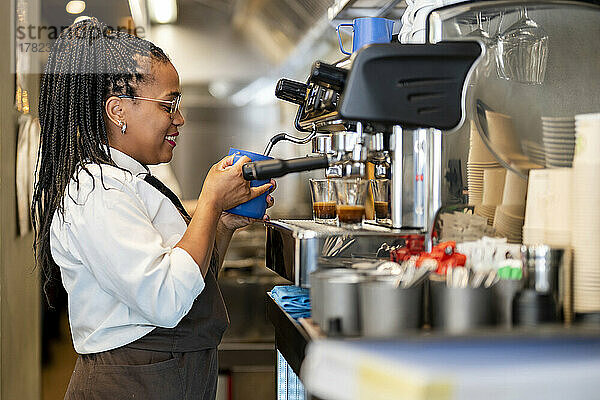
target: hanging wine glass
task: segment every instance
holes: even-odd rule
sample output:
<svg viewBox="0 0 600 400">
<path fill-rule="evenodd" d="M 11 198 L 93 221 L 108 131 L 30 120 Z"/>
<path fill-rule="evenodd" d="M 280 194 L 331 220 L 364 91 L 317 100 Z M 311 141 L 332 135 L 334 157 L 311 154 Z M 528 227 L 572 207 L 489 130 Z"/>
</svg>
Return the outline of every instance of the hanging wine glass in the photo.
<svg viewBox="0 0 600 400">
<path fill-rule="evenodd" d="M 475 17 L 475 28 L 465 36 L 475 38 L 483 42 L 485 50 L 480 63 L 475 70 L 473 77 L 470 81 L 471 86 L 475 85 L 480 79 L 481 75 L 489 76 L 490 65 L 495 57 L 493 53 L 490 51 L 490 47 L 493 43 L 488 30 L 490 21 L 488 16 L 483 16 L 482 12 L 478 12 Z M 483 25 L 486 23 L 487 27 Z"/>
<path fill-rule="evenodd" d="M 489 33 L 486 29 L 485 30 L 483 25 L 484 17 L 483 17 L 481 12 L 478 12 L 476 16 L 476 26 L 474 30 L 470 32 L 467 36 L 480 38 L 484 43 L 487 47 L 489 40 L 490 42 L 490 37 Z"/>
<path fill-rule="evenodd" d="M 504 12 L 501 11 L 494 15 L 492 19 L 494 24 L 490 23 L 489 31 L 490 37 L 488 48 L 490 62 L 490 66 L 486 71 L 486 75 L 488 78 L 493 70 L 496 76 L 498 74 L 497 57 L 497 50 L 499 38 L 502 31 L 502 25 L 504 18 Z"/>
<path fill-rule="evenodd" d="M 512 25 L 504 32 L 499 36 L 497 44 L 497 60 L 498 74 L 501 78 L 527 84 L 540 84 L 544 81 L 546 69 L 548 53 L 548 35 L 537 23 L 528 17 L 526 6 L 521 11 L 519 20 Z"/>
</svg>

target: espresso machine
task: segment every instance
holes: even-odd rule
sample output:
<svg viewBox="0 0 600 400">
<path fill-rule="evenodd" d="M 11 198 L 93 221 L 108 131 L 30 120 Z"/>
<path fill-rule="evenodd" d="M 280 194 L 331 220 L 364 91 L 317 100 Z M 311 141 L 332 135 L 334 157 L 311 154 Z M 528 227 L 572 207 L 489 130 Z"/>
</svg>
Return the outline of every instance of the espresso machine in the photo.
<svg viewBox="0 0 600 400">
<path fill-rule="evenodd" d="M 277 84 L 276 97 L 299 105 L 294 128 L 307 134 L 305 138 L 296 138 L 281 134 L 271 139 L 266 154 L 277 141 L 288 139 L 300 143 L 312 142 L 313 156 L 287 160 L 272 160 L 249 163 L 244 166 L 244 175 L 247 180 L 275 178 L 293 172 L 324 169 L 326 177 L 349 178 L 366 178 L 367 163 L 374 164 L 374 178 L 386 178 L 391 180 L 390 212 L 391 225 L 383 226 L 372 223 L 363 223 L 363 228 L 350 230 L 306 220 L 278 220 L 267 223 L 267 267 L 300 286 L 309 286 L 309 273 L 331 261 L 337 264 L 380 257 L 393 246 L 401 245 L 412 235 L 424 236 L 425 248 L 430 247 L 433 220 L 441 205 L 441 177 L 442 132 L 460 125 L 464 117 L 464 87 L 473 65 L 483 51 L 479 42 L 472 41 L 449 41 L 435 44 L 403 45 L 399 43 L 375 44 L 364 47 L 352 57 L 349 69 L 316 61 L 305 83 L 282 79 Z M 407 149 L 412 151 L 412 162 L 407 162 Z"/>
</svg>

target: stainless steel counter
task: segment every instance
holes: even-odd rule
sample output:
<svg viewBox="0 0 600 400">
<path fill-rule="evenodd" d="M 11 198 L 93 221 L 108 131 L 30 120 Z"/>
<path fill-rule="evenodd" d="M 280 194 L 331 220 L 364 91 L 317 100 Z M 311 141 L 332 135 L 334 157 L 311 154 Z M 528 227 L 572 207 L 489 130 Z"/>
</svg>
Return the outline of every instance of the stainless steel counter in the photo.
<svg viewBox="0 0 600 400">
<path fill-rule="evenodd" d="M 361 229 L 351 230 L 329 225 L 319 224 L 311 220 L 274 220 L 266 223 L 267 232 L 266 253 L 266 266 L 281 276 L 291 281 L 297 286 L 310 287 L 309 277 L 310 273 L 317 269 L 318 263 L 340 262 L 344 259 L 375 259 L 379 249 L 385 244 L 390 246 L 399 244 L 407 235 L 420 234 L 421 230 L 407 229 L 392 229 L 376 225 L 365 221 Z"/>
</svg>

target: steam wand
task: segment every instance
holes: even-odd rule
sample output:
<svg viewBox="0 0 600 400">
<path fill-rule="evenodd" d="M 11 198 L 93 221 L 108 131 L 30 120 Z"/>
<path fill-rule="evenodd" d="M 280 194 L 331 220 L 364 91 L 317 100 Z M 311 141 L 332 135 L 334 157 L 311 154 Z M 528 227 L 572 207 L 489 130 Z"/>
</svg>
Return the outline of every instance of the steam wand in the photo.
<svg viewBox="0 0 600 400">
<path fill-rule="evenodd" d="M 303 138 L 296 137 L 285 133 L 280 133 L 272 137 L 269 141 L 265 150 L 263 154 L 268 157 L 274 145 L 280 141 L 289 141 L 296 144 L 305 144 L 310 142 L 314 138 L 316 134 L 316 130 L 313 130 L 309 135 Z"/>
</svg>

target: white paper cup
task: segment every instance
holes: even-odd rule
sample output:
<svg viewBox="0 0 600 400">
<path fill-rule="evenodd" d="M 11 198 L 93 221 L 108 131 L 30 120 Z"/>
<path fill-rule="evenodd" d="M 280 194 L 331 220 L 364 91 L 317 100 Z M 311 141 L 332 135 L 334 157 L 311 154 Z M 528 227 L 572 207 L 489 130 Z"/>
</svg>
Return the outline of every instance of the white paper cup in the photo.
<svg viewBox="0 0 600 400">
<path fill-rule="evenodd" d="M 525 225 L 531 229 L 540 229 L 543 233 L 546 223 L 547 193 L 548 181 L 548 169 L 538 169 L 536 170 L 530 170 L 529 174 L 525 216 Z"/>
<path fill-rule="evenodd" d="M 506 168 L 493 168 L 484 170 L 483 183 L 483 204 L 496 206 L 502 204 L 504 185 L 506 177 Z"/>
<path fill-rule="evenodd" d="M 505 205 L 525 205 L 525 201 L 527 190 L 527 181 L 519 176 L 515 173 L 511 171 L 507 171 L 505 181 L 502 204 Z"/>
<path fill-rule="evenodd" d="M 496 149 L 503 154 L 507 154 L 520 153 L 520 146 L 516 136 L 516 132 L 512 118 L 510 116 L 495 112 L 490 111 L 486 111 L 486 116 L 488 127 L 489 139 L 494 149 Z"/>
<path fill-rule="evenodd" d="M 547 201 L 545 221 L 546 219 L 546 228 L 550 231 L 566 231 L 570 232 L 572 217 L 571 211 L 572 169 L 568 168 L 556 168 L 548 171 Z"/>
<path fill-rule="evenodd" d="M 485 164 L 498 164 L 496 159 L 491 153 L 483 141 L 478 130 L 474 121 L 471 121 L 470 133 L 470 137 L 469 162 L 474 164 L 478 163 Z"/>
<path fill-rule="evenodd" d="M 600 163 L 600 160 L 598 156 L 600 153 L 600 113 L 595 114 L 584 114 L 576 116 L 576 134 L 575 163 L 586 163 L 595 164 Z"/>
</svg>

